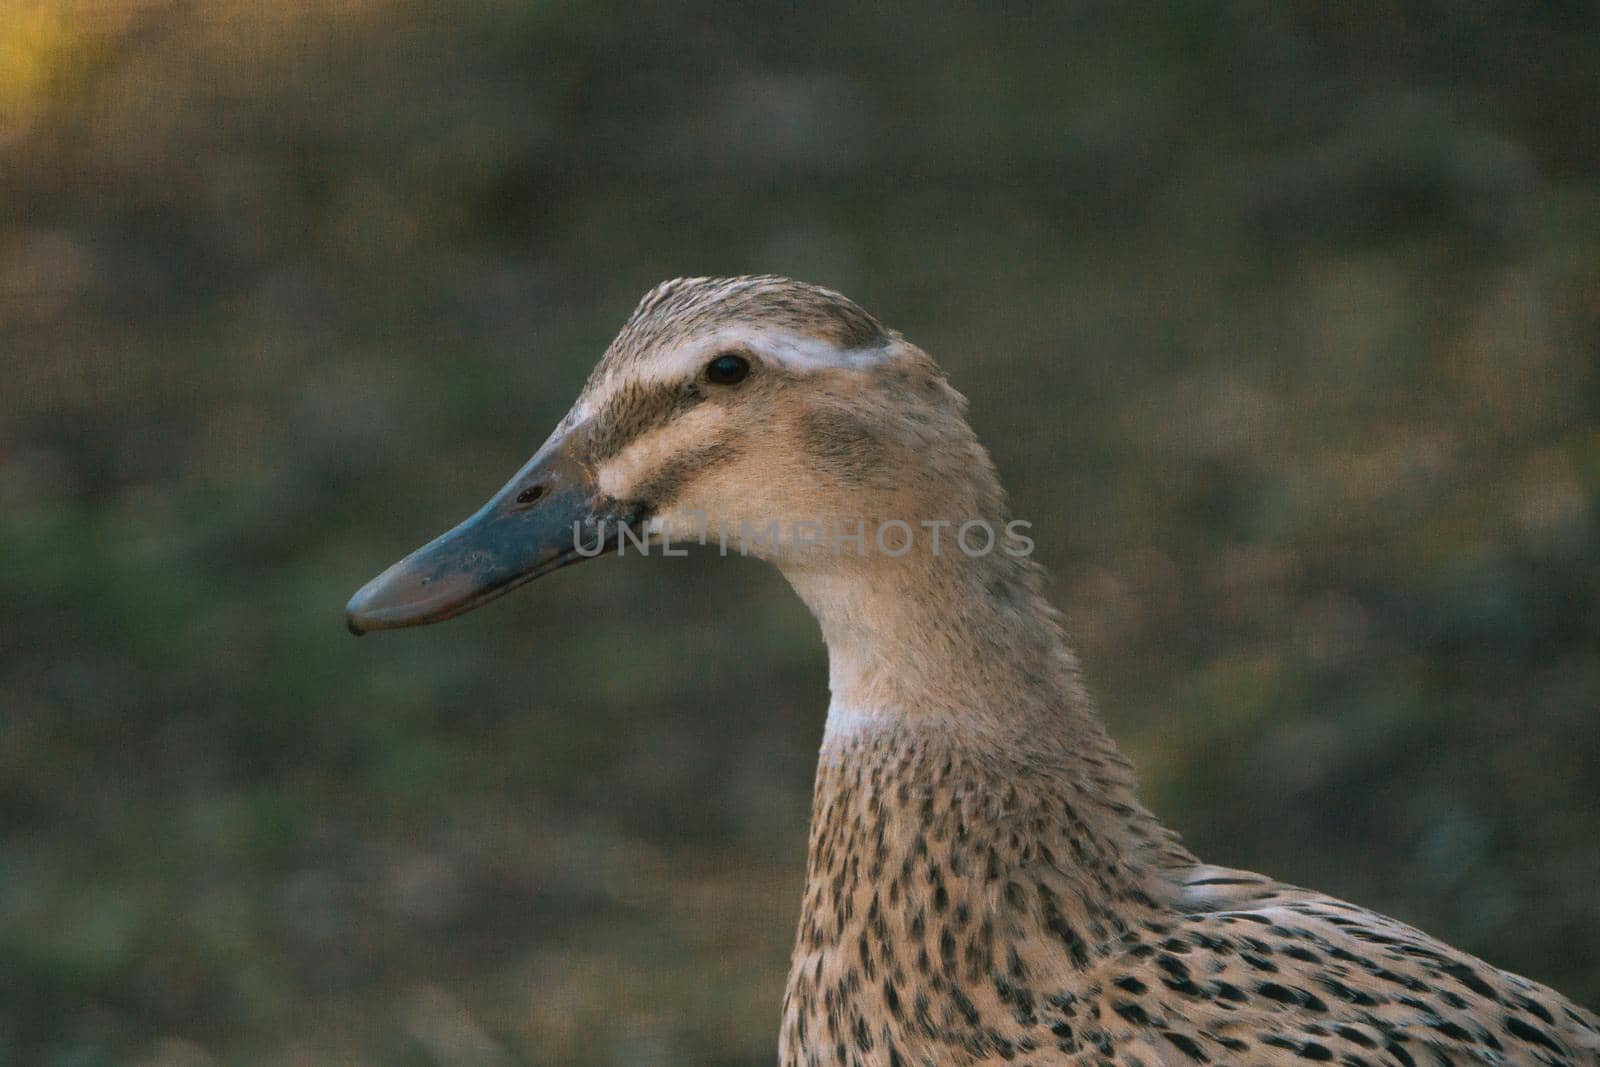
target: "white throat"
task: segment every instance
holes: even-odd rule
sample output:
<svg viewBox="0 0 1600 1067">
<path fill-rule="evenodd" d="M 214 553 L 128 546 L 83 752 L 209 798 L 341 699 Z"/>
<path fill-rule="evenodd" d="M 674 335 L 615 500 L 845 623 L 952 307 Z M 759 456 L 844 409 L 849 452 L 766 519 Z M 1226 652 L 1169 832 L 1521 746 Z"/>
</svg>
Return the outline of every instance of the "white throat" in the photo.
<svg viewBox="0 0 1600 1067">
<path fill-rule="evenodd" d="M 863 736 L 888 731 L 904 721 L 903 714 L 893 709 L 857 707 L 834 698 L 829 705 L 822 743 L 824 751 Z"/>
</svg>

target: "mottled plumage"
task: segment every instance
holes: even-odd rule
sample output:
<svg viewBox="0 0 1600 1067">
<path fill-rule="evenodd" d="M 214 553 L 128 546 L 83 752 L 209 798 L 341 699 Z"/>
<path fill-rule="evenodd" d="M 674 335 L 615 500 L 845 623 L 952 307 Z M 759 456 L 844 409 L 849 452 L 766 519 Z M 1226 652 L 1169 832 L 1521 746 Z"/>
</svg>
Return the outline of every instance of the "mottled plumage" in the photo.
<svg viewBox="0 0 1600 1067">
<path fill-rule="evenodd" d="M 557 538 L 520 562 L 514 530 L 561 530 L 567 514 L 542 521 L 538 507 L 575 507 L 582 523 L 617 514 L 651 520 L 657 530 L 811 525 L 836 530 L 899 521 L 920 534 L 908 552 L 829 550 L 791 536 L 761 543 L 738 533 L 725 542 L 773 560 L 817 617 L 829 650 L 831 704 L 816 782 L 808 874 L 778 1044 L 783 1067 L 926 1067 L 1009 1063 L 1187 1067 L 1194 1064 L 1304 1065 L 1600 1064 L 1600 1023 L 1550 989 L 1485 964 L 1393 919 L 1258 875 L 1203 865 L 1136 800 L 1132 774 L 1085 692 L 1035 563 L 1023 553 L 954 551 L 948 537 L 964 523 L 1007 524 L 1004 492 L 964 416 L 964 401 L 928 356 L 839 294 L 777 277 L 667 281 L 642 300 L 550 442 L 479 517 L 395 566 L 351 601 L 355 630 L 445 619 L 572 557 Z M 730 352 L 751 363 L 748 378 L 722 385 L 705 368 Z"/>
<path fill-rule="evenodd" d="M 1154 837 L 1145 815 L 1099 803 L 1067 769 L 1078 762 L 1067 753 L 1038 763 L 1003 752 L 974 752 L 955 739 L 894 728 L 851 740 L 830 752 L 819 772 L 807 890 L 785 1005 L 784 1064 L 1349 1064 L 1591 1064 L 1600 1061 L 1597 1019 L 1546 988 L 1489 966 L 1393 919 L 1251 873 L 1201 865 L 1170 841 Z"/>
<path fill-rule="evenodd" d="M 829 644 L 835 713 L 817 773 L 807 882 L 782 1021 L 779 1055 L 784 1065 L 1114 1064 L 1118 1065 L 1271 1064 L 1600 1064 L 1600 1023 L 1549 989 L 1490 966 L 1401 923 L 1315 892 L 1200 863 L 1134 798 L 1133 775 L 1092 708 L 1031 559 L 916 552 L 905 558 L 776 559 L 819 618 Z M 748 417 L 730 400 L 717 448 L 743 450 L 762 431 L 777 433 L 810 471 L 809 480 L 782 473 L 797 515 L 822 496 L 831 510 L 869 516 L 1005 520 L 1003 492 L 963 416 L 964 404 L 929 358 L 840 295 L 782 278 L 670 281 L 645 297 L 595 374 L 643 433 L 685 405 L 680 394 L 666 393 L 648 418 L 622 383 L 670 350 L 741 327 L 746 338 L 800 334 L 839 351 L 837 374 L 808 374 L 775 360 L 765 384 L 753 377 Z M 695 465 L 694 479 L 736 487 L 763 474 L 758 452 L 742 472 Z M 865 347 L 888 353 L 862 369 L 848 354 Z M 665 452 L 659 470 L 673 472 L 679 461 Z M 641 479 L 661 494 L 661 475 Z M 695 497 L 687 483 L 670 495 Z"/>
</svg>

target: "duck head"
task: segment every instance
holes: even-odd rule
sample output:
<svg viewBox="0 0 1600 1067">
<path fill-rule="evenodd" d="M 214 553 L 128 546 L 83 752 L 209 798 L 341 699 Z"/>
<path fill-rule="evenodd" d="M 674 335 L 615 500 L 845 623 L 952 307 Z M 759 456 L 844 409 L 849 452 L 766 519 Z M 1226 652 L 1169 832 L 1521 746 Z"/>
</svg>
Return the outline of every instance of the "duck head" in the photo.
<svg viewBox="0 0 1600 1067">
<path fill-rule="evenodd" d="M 929 357 L 843 296 L 827 289 L 776 277 L 680 279 L 663 283 L 644 297 L 596 367 L 574 406 L 535 455 L 476 514 L 383 572 L 350 599 L 346 617 L 353 632 L 428 624 L 459 615 L 539 576 L 615 548 L 622 538 L 697 541 L 776 560 L 787 573 L 851 566 L 881 552 L 894 556 L 923 519 L 995 514 L 1000 503 L 988 461 L 962 416 L 964 401 Z"/>
</svg>

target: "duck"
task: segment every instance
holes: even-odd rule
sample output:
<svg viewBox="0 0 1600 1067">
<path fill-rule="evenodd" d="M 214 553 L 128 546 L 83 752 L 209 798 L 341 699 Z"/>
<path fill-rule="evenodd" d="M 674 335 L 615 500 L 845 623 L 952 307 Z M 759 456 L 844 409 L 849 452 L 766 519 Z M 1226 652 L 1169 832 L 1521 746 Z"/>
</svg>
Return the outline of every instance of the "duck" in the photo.
<svg viewBox="0 0 1600 1067">
<path fill-rule="evenodd" d="M 1312 890 L 1201 861 L 1138 799 L 1133 771 L 1106 729 L 1045 590 L 1026 525 L 1012 517 L 993 464 L 966 419 L 966 401 L 930 356 L 843 295 L 820 286 L 764 275 L 669 280 L 644 295 L 545 444 L 477 513 L 375 577 L 348 602 L 346 623 L 355 634 L 448 620 L 552 571 L 629 546 L 694 541 L 773 562 L 816 618 L 827 647 L 830 697 L 815 779 L 805 888 L 778 1031 L 778 1060 L 786 1067 L 893 1067 L 1008 1064 L 1190 1067 L 1197 1064 L 1305 1065 L 1600 1064 L 1600 1019 L 1549 988 L 1486 963 L 1402 922 Z"/>
</svg>

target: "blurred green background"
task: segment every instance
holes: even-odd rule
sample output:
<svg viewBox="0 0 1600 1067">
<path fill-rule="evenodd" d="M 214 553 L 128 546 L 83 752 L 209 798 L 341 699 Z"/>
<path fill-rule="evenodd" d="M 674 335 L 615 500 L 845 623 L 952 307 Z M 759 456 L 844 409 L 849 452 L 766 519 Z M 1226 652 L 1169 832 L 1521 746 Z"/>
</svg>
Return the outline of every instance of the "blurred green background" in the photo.
<svg viewBox="0 0 1600 1067">
<path fill-rule="evenodd" d="M 0 0 L 0 1064 L 769 1064 L 802 874 L 811 773 L 826 700 L 824 654 L 811 621 L 774 572 L 740 560 L 607 560 L 561 574 L 449 626 L 351 640 L 342 603 L 365 578 L 476 507 L 543 439 L 642 290 L 669 275 L 777 272 L 841 288 L 942 359 L 1035 533 L 1095 691 L 1142 772 L 1149 801 L 1203 856 L 1323 888 L 1395 915 L 1596 1006 L 1600 1001 L 1600 19 L 1593 4 L 1193 4 L 973 8 L 266 0 Z"/>
</svg>

